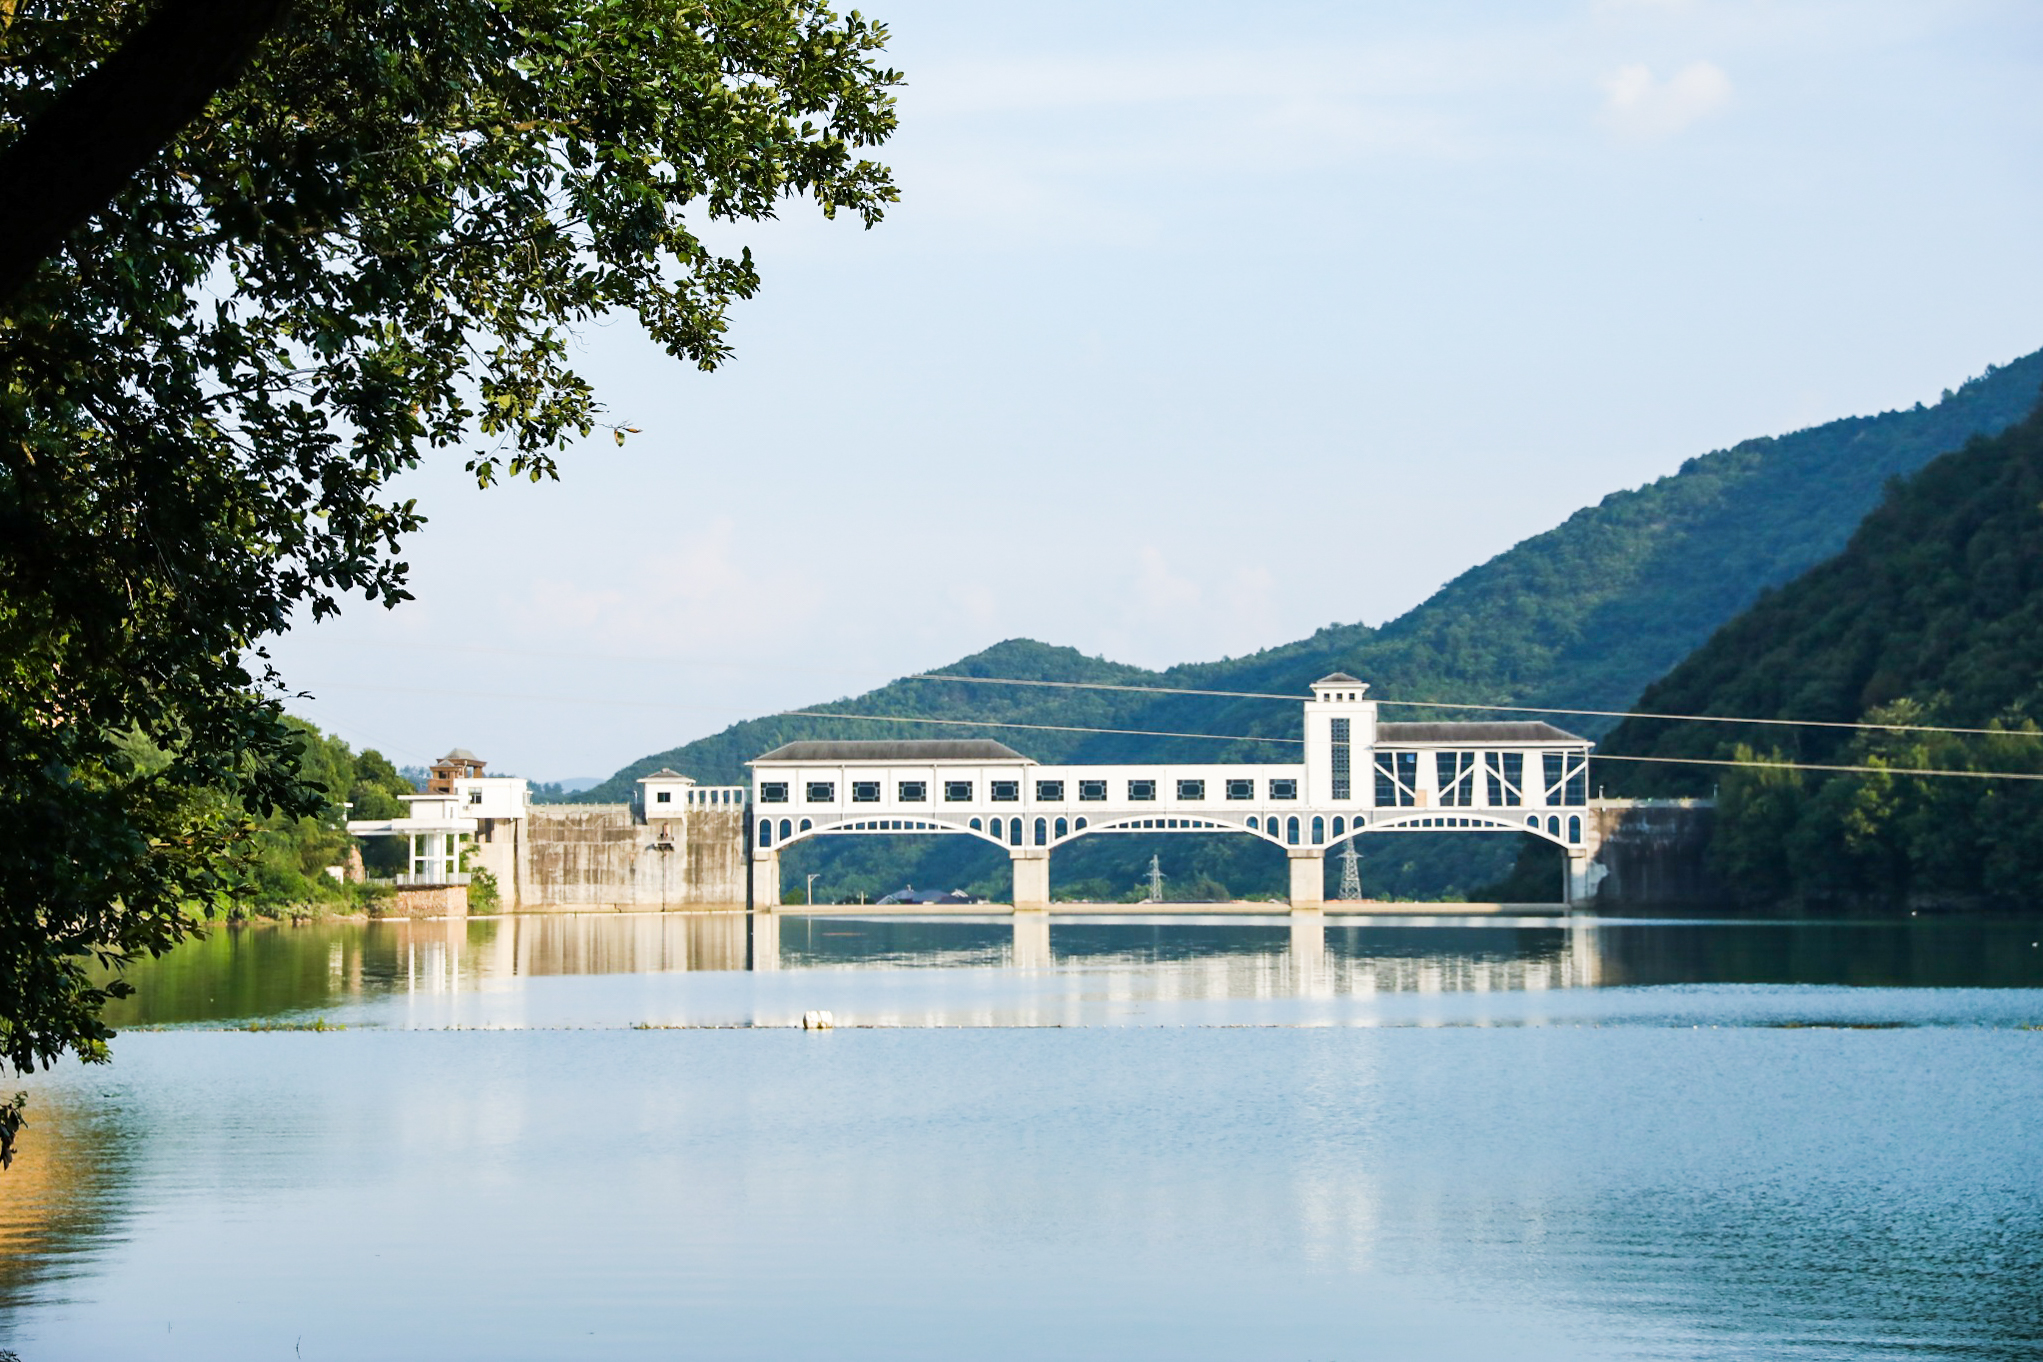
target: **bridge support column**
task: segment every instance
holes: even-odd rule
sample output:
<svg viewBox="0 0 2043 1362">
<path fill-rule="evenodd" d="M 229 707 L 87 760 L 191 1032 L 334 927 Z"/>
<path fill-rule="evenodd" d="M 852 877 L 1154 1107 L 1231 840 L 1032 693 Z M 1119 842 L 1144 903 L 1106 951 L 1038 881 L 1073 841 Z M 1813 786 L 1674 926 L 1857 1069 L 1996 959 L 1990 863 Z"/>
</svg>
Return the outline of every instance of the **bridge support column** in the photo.
<svg viewBox="0 0 2043 1362">
<path fill-rule="evenodd" d="M 1289 903 L 1293 910 L 1321 910 L 1324 905 L 1325 856 L 1323 848 L 1287 848 L 1289 859 Z"/>
<path fill-rule="evenodd" d="M 1564 869 L 1563 900 L 1569 907 L 1584 907 L 1588 905 L 1592 897 L 1591 870 L 1593 859 L 1590 850 L 1585 847 L 1569 847 L 1567 851 Z"/>
<path fill-rule="evenodd" d="M 1012 907 L 1017 911 L 1045 911 L 1050 905 L 1049 854 L 1047 849 L 1010 852 L 1013 877 Z"/>
<path fill-rule="evenodd" d="M 780 858 L 778 850 L 755 852 L 752 864 L 750 908 L 756 911 L 777 910 L 781 905 Z"/>
</svg>

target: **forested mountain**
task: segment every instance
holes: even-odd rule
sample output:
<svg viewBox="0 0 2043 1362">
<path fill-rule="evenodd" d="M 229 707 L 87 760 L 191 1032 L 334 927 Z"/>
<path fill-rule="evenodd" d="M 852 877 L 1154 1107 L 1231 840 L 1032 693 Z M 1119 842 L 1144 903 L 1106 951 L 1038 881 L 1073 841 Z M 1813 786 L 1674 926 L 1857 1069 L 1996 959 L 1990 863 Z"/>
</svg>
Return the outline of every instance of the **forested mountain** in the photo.
<svg viewBox="0 0 2043 1362">
<path fill-rule="evenodd" d="M 1942 457 L 1894 487 L 1841 553 L 1741 613 L 1642 697 L 1639 708 L 1652 712 L 2005 729 L 2004 737 L 1627 720 L 1605 740 L 1608 753 L 1716 758 L 1782 757 L 1821 764 L 2043 773 L 2043 438 L 2043 409 L 2017 426 Z M 2043 781 L 1920 778 L 1879 773 L 1725 773 L 1713 852 L 1728 886 L 1751 897 L 1808 899 L 1977 898 L 2031 902 L 2043 877 Z M 1626 771 L 1627 789 L 1652 793 L 1706 790 L 1722 772 L 1645 764 Z"/>
<path fill-rule="evenodd" d="M 964 674 L 1303 694 L 1310 680 L 1337 668 L 1362 676 L 1383 699 L 1620 709 L 1760 595 L 1839 551 L 1888 483 L 1979 434 L 2000 432 L 2029 412 L 2043 383 L 2043 351 L 1976 377 L 1932 406 L 1841 420 L 1703 455 L 1642 488 L 1615 493 L 1450 582 L 1420 606 L 1384 626 L 1343 625 L 1249 656 L 1152 672 L 1025 640 L 1010 641 L 937 670 Z M 1282 736 L 1296 734 L 1298 710 L 1290 703 L 903 681 L 820 709 L 1014 723 Z M 712 782 L 741 781 L 745 759 L 794 738 L 891 736 L 939 730 L 874 722 L 774 717 L 741 723 L 716 735 L 647 756 L 579 798 L 598 801 L 628 799 L 635 777 L 667 765 Z M 1510 846 L 1471 854 L 1485 839 L 1372 841 L 1364 879 L 1374 893 L 1438 894 L 1494 878 L 1509 865 Z M 1271 760 L 1277 749 L 1261 744 L 989 728 L 983 731 L 1043 760 Z M 832 879 L 867 890 L 897 887 L 903 879 L 943 886 L 990 874 L 968 851 L 903 844 L 838 846 L 807 853 L 831 861 Z M 1253 846 L 1214 854 L 1181 839 L 1164 844 L 1196 874 L 1243 892 L 1275 886 L 1282 864 L 1260 867 Z M 1059 876 L 1133 881 L 1151 849 L 1130 839 L 1098 839 L 1060 854 Z M 1599 724 L 1572 725 L 1594 736 Z"/>
</svg>

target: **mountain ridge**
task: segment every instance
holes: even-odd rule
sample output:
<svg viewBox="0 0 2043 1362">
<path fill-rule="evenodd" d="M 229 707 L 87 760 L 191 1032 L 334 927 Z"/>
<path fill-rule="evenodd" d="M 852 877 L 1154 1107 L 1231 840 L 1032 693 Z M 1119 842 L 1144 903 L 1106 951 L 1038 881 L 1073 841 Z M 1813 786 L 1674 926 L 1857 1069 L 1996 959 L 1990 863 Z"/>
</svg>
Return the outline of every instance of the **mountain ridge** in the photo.
<svg viewBox="0 0 2043 1362">
<path fill-rule="evenodd" d="M 1009 639 L 938 669 L 969 675 L 1300 693 L 1315 676 L 1341 668 L 1370 681 L 1384 699 L 1621 709 L 1768 587 L 1780 585 L 1839 550 L 1891 480 L 1978 435 L 1997 433 L 2027 414 L 2043 384 L 2043 350 L 1973 378 L 1933 405 L 1841 419 L 1695 456 L 1671 474 L 1616 492 L 1451 579 L 1424 602 L 1381 626 L 1345 624 L 1238 658 L 1186 663 L 1156 671 L 1029 639 Z M 900 681 L 803 709 L 1005 722 L 1284 736 L 1296 726 L 1296 711 L 1261 701 Z M 899 736 L 908 725 L 768 715 L 643 757 L 577 798 L 592 801 L 629 799 L 635 777 L 667 765 L 717 784 L 744 779 L 743 760 L 782 742 L 808 737 Z M 1045 760 L 1268 760 L 1266 744 L 1029 732 L 1024 748 Z M 1584 721 L 1593 737 L 1608 725 Z"/>
</svg>

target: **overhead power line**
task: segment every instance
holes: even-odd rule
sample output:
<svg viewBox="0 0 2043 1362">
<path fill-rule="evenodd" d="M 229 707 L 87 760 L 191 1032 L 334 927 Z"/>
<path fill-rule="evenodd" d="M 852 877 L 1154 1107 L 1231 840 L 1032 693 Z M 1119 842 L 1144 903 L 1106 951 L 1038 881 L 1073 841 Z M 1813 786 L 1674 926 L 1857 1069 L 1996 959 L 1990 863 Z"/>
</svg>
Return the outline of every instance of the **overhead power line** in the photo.
<svg viewBox="0 0 2043 1362">
<path fill-rule="evenodd" d="M 1750 760 L 1623 755 L 1617 754 L 1591 754 L 1592 761 L 1616 761 L 1655 764 L 1711 766 L 1744 769 L 1774 769 L 1823 772 L 1874 773 L 1897 775 L 2043 781 L 2043 773 L 1962 770 L 1945 768 L 1919 768 L 1876 765 L 1816 764 L 1754 759 Z"/>
<path fill-rule="evenodd" d="M 2043 731 L 1880 723 L 1617 711 L 1416 700 L 1377 699 L 1378 705 L 1470 711 L 1521 713 L 1567 716 L 1627 718 L 1707 723 L 1973 735 L 2043 737 Z M 901 678 L 906 681 L 950 681 L 1025 687 L 1042 687 L 1269 700 L 1299 703 L 1309 697 L 1290 694 L 1005 678 L 993 678 L 930 673 Z"/>
<path fill-rule="evenodd" d="M 1109 728 L 1071 725 L 1034 724 L 960 719 L 927 718 L 893 715 L 854 714 L 832 711 L 791 710 L 781 712 L 773 717 L 797 717 L 878 721 L 938 725 L 1087 733 L 1270 743 L 1300 745 L 1304 739 L 1240 735 Z"/>
<path fill-rule="evenodd" d="M 1974 779 L 2043 780 L 2043 773 L 1957 770 L 1953 769 L 1807 763 L 1766 760 L 1742 760 L 1591 754 L 1590 760 L 1738 768 L 1970 778 Z M 915 724 L 1197 739 L 1302 745 L 1303 739 L 1066 725 L 1052 725 L 891 715 L 855 714 L 831 711 L 793 710 L 771 716 L 854 720 Z"/>
</svg>

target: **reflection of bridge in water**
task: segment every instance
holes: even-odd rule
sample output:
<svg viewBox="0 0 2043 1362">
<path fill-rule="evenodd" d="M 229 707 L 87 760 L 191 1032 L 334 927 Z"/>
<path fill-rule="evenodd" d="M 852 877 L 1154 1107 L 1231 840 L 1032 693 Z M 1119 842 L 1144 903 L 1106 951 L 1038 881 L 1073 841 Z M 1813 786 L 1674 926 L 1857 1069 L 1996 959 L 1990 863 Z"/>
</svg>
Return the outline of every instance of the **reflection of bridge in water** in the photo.
<svg viewBox="0 0 2043 1362">
<path fill-rule="evenodd" d="M 1153 975 L 1157 998 L 1519 992 L 1594 987 L 1606 982 L 1599 920 L 1579 915 L 1565 920 L 1485 921 L 1468 929 L 1441 928 L 1437 916 L 1414 917 L 1409 936 L 1380 920 L 1364 925 L 1305 910 L 1279 919 L 1116 920 L 1021 912 L 1006 918 L 913 920 L 776 913 L 751 914 L 750 969 L 900 967 L 1066 967 Z M 1159 954 L 1131 949 L 1115 940 L 1115 929 L 1135 926 L 1144 934 L 1199 929 L 1207 939 L 1196 949 Z M 1395 938 L 1405 950 L 1384 949 Z"/>
<path fill-rule="evenodd" d="M 1141 974 L 1145 991 L 1158 999 L 1508 992 L 1593 987 L 1606 982 L 1601 920 L 1579 915 L 1566 919 L 1471 919 L 1468 927 L 1441 926 L 1439 916 L 1358 921 L 1306 910 L 1272 917 L 1155 918 L 1041 913 L 937 918 L 730 912 L 546 915 L 382 924 L 385 986 L 413 996 L 484 992 L 516 987 L 520 979 L 582 975 L 902 968 L 1078 969 L 1108 976 Z M 335 942 L 335 993 L 362 992 L 361 951 L 342 953 Z"/>
</svg>

